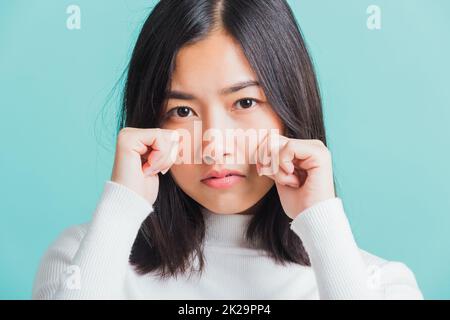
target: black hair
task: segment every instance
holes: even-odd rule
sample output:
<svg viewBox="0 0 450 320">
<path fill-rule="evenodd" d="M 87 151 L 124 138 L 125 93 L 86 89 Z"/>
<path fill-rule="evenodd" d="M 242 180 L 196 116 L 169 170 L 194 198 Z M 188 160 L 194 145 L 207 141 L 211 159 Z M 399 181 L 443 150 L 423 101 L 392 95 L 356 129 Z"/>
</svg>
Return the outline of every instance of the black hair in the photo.
<svg viewBox="0 0 450 320">
<path fill-rule="evenodd" d="M 297 22 L 286 0 L 161 0 L 155 6 L 142 27 L 129 62 L 119 121 L 118 131 L 124 127 L 147 128 L 159 128 L 163 117 L 163 107 L 177 53 L 183 46 L 202 40 L 215 30 L 223 30 L 237 40 L 250 64 L 254 70 L 271 106 L 283 123 L 288 137 L 302 139 L 319 139 L 326 145 L 326 141 L 320 94 L 314 68 Z M 130 257 L 130 262 L 140 274 L 155 272 L 162 277 L 176 276 L 193 270 L 196 262 L 200 272 L 204 268 L 203 241 L 205 234 L 205 226 L 200 204 L 183 192 L 170 175 L 160 175 L 159 193 L 154 204 L 154 212 L 148 216 L 141 226 L 134 243 Z M 291 219 L 284 213 L 275 184 L 259 202 L 260 211 L 251 218 L 246 234 L 247 240 L 266 252 L 279 264 L 294 263 L 310 267 L 310 261 L 300 239 L 290 228 Z"/>
</svg>

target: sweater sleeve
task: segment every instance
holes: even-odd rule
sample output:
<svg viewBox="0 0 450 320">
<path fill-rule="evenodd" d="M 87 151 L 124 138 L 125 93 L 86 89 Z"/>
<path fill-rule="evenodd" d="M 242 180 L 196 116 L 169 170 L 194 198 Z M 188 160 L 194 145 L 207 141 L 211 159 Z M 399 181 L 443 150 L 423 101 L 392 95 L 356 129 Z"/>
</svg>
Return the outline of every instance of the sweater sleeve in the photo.
<svg viewBox="0 0 450 320">
<path fill-rule="evenodd" d="M 43 257 L 34 281 L 32 299 L 123 299 L 123 286 L 132 246 L 142 223 L 148 215 L 153 212 L 153 206 L 144 198 L 134 191 L 123 185 L 110 181 L 106 181 L 103 192 L 95 210 L 91 221 L 86 227 L 76 226 L 65 230 L 49 248 Z"/>
<path fill-rule="evenodd" d="M 320 299 L 424 299 L 418 286 L 414 274 L 404 263 L 393 261 L 387 261 L 359 249 L 355 241 L 340 198 L 336 197 L 319 202 L 299 214 L 291 223 L 290 228 L 300 237 L 307 252 L 316 277 Z"/>
</svg>

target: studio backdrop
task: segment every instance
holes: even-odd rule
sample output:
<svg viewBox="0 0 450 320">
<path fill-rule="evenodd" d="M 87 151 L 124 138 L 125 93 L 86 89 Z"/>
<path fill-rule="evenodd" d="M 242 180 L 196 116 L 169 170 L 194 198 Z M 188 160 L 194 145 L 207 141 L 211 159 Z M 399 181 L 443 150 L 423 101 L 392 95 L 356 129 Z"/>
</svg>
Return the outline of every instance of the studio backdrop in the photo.
<svg viewBox="0 0 450 320">
<path fill-rule="evenodd" d="M 360 247 L 386 259 L 402 261 L 413 270 L 426 299 L 450 299 L 450 97 L 449 83 L 450 65 L 450 0 L 290 0 L 290 4 L 297 18 L 317 71 L 322 96 L 328 146 L 333 155 L 333 167 L 339 195 L 343 200 L 356 239 Z M 0 3 L 0 299 L 29 299 L 35 274 L 43 253 L 64 228 L 90 220 L 105 181 L 110 178 L 115 144 L 114 140 L 124 71 L 140 28 L 156 1 L 142 0 L 7 0 Z"/>
</svg>

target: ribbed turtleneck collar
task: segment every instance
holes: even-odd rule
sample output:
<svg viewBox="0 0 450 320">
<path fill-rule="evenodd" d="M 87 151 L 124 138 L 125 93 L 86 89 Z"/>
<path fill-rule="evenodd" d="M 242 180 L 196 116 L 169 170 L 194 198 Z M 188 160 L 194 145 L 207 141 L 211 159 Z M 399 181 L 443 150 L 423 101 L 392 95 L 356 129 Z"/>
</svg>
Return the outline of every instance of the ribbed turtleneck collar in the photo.
<svg viewBox="0 0 450 320">
<path fill-rule="evenodd" d="M 247 240 L 245 238 L 245 233 L 249 223 L 253 216 L 253 214 L 217 214 L 203 207 L 201 210 L 204 217 L 205 225 L 205 241 L 210 244 L 218 244 L 228 246 L 250 247 Z"/>
</svg>

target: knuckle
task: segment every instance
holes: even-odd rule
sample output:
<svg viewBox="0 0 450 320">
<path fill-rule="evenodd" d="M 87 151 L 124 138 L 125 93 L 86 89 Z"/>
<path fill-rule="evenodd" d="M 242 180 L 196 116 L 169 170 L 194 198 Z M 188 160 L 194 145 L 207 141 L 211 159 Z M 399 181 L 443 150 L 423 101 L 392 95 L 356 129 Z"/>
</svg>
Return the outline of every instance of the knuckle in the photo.
<svg viewBox="0 0 450 320">
<path fill-rule="evenodd" d="M 121 129 L 119 133 L 120 134 L 124 134 L 130 132 L 132 130 L 131 127 L 125 127 Z"/>
<path fill-rule="evenodd" d="M 161 129 L 162 134 L 167 141 L 169 142 L 173 142 L 178 141 L 179 137 L 179 134 L 177 130 L 163 129 Z"/>
<path fill-rule="evenodd" d="M 175 142 L 179 141 L 180 135 L 180 133 L 176 130 L 170 130 L 170 139 L 171 141 L 175 141 Z"/>
<path fill-rule="evenodd" d="M 314 146 L 317 147 L 318 150 L 320 150 L 320 152 L 327 153 L 329 150 L 327 146 L 326 146 L 322 140 L 316 139 L 314 139 L 310 141 L 312 141 Z"/>
<path fill-rule="evenodd" d="M 289 140 L 287 144 L 286 144 L 289 148 L 293 148 L 302 144 L 303 142 L 302 140 L 298 139 L 293 139 Z"/>
<path fill-rule="evenodd" d="M 163 129 L 159 128 L 153 128 L 152 130 L 154 133 L 156 137 L 161 137 L 163 134 Z"/>
<path fill-rule="evenodd" d="M 286 151 L 292 148 L 295 142 L 294 140 L 289 140 L 285 142 L 282 146 L 280 150 L 280 154 L 284 154 Z"/>
<path fill-rule="evenodd" d="M 118 134 L 118 138 L 117 138 L 119 142 L 123 142 L 128 140 L 130 135 L 131 135 L 132 131 L 133 130 L 129 127 L 125 127 L 120 130 Z"/>
<path fill-rule="evenodd" d="M 331 152 L 328 148 L 323 148 L 321 152 L 322 152 L 324 158 L 328 161 L 330 161 L 332 157 Z"/>
<path fill-rule="evenodd" d="M 318 139 L 313 139 L 312 142 L 317 145 L 323 147 L 325 147 L 325 145 L 322 140 Z"/>
</svg>

